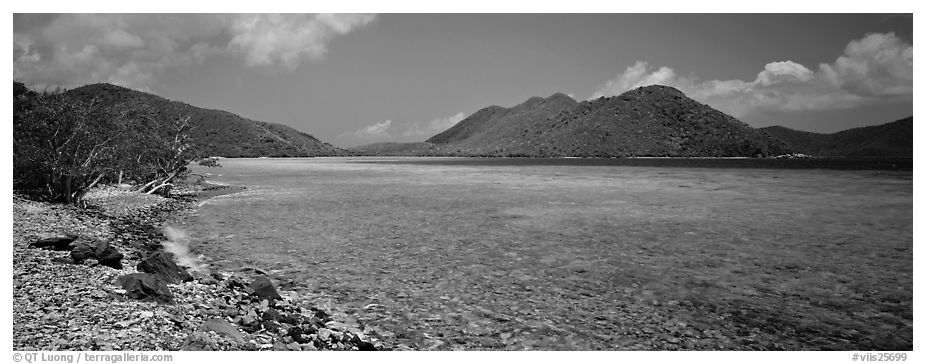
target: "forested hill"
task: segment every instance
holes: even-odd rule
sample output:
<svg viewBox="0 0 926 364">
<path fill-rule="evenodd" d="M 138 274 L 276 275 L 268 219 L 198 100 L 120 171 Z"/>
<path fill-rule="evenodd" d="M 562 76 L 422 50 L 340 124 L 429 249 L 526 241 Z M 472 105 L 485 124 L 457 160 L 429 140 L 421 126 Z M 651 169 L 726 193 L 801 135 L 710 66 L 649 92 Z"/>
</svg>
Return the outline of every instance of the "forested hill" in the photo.
<svg viewBox="0 0 926 364">
<path fill-rule="evenodd" d="M 797 152 L 818 156 L 875 157 L 913 157 L 913 116 L 879 125 L 849 129 L 837 133 L 825 134 L 801 131 L 779 126 L 768 127 L 760 129 L 784 142 Z"/>
<path fill-rule="evenodd" d="M 349 152 L 321 141 L 311 135 L 284 125 L 251 120 L 226 111 L 200 108 L 181 102 L 168 100 L 159 96 L 105 83 L 84 86 L 67 91 L 66 95 L 84 100 L 96 100 L 104 105 L 118 108 L 125 111 L 130 111 L 143 108 L 151 110 L 164 118 L 190 117 L 192 127 L 190 132 L 195 144 L 207 155 L 229 157 L 292 157 L 349 155 Z"/>
<path fill-rule="evenodd" d="M 638 88 L 617 96 L 579 102 L 559 93 L 546 98 L 534 97 L 512 108 L 493 106 L 481 110 L 449 129 L 427 140 L 439 154 L 494 156 L 560 157 L 570 156 L 589 157 L 667 156 L 672 157 L 743 157 L 772 156 L 789 153 L 790 149 L 783 143 L 749 126 L 730 116 L 689 98 L 680 91 L 671 87 L 657 85 Z"/>
</svg>

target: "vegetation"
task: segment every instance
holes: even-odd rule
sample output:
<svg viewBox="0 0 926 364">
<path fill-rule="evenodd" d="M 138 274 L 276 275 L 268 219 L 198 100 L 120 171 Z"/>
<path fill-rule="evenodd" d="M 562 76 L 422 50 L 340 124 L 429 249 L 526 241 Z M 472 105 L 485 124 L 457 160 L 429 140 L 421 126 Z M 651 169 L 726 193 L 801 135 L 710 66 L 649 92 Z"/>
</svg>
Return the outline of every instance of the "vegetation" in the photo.
<svg viewBox="0 0 926 364">
<path fill-rule="evenodd" d="M 664 86 L 648 86 L 632 90 L 618 96 L 581 102 L 559 93 L 546 98 L 534 97 L 511 108 L 492 106 L 480 110 L 449 129 L 425 141 L 431 145 L 426 149 L 414 144 L 388 146 L 376 145 L 354 148 L 355 152 L 363 154 L 459 156 L 500 157 L 768 157 L 790 152 L 786 145 L 767 134 L 756 130 L 732 117 L 687 97 L 677 89 Z"/>
<path fill-rule="evenodd" d="M 630 91 L 618 96 L 583 102 L 566 107 L 558 107 L 560 111 L 548 117 L 541 117 L 521 123 L 521 127 L 487 135 L 482 141 L 464 141 L 464 146 L 471 146 L 484 152 L 507 155 L 601 157 L 627 157 L 636 156 L 675 157 L 753 157 L 780 154 L 786 150 L 780 143 L 730 116 L 690 99 L 674 88 L 662 86 L 649 86 Z"/>
<path fill-rule="evenodd" d="M 255 121 L 225 111 L 200 108 L 177 101 L 172 101 L 159 96 L 105 83 L 85 85 L 66 92 L 78 100 L 96 100 L 108 107 L 117 107 L 123 110 L 150 113 L 162 120 L 169 119 L 179 115 L 189 118 L 189 133 L 192 142 L 204 155 L 228 157 L 300 157 L 350 155 L 346 151 L 320 141 L 312 136 L 284 125 Z"/>
<path fill-rule="evenodd" d="M 30 91 L 21 84 L 14 83 L 14 189 L 20 193 L 38 199 L 69 203 L 78 203 L 86 191 L 101 182 L 118 183 L 129 182 L 138 185 L 138 192 L 157 193 L 168 193 L 174 181 L 188 173 L 187 165 L 205 155 L 192 143 L 190 117 L 165 113 L 146 105 L 136 104 L 129 108 L 122 105 L 106 105 L 98 98 L 86 99 L 58 90 L 38 93 Z M 216 165 L 213 160 L 205 165 Z"/>
<path fill-rule="evenodd" d="M 831 134 L 824 134 L 794 130 L 780 126 L 775 126 L 759 129 L 784 142 L 797 152 L 818 156 L 873 157 L 913 157 L 913 131 L 912 116 L 885 124 L 873 126 L 854 128 Z"/>
</svg>

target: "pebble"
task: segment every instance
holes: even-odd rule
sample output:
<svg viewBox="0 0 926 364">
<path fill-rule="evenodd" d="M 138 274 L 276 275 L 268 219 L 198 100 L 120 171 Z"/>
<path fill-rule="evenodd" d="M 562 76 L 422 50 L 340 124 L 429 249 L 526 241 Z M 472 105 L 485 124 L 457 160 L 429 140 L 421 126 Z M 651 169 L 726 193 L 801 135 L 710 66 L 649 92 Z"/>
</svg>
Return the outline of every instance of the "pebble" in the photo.
<svg viewBox="0 0 926 364">
<path fill-rule="evenodd" d="M 208 319 L 225 319 L 226 314 L 246 317 L 249 324 L 261 322 L 263 328 L 253 333 L 236 327 L 246 340 L 236 344 L 213 335 L 207 345 L 217 350 L 356 350 L 353 340 L 341 340 L 343 332 L 359 332 L 356 321 L 325 304 L 325 312 L 303 308 L 317 306 L 295 292 L 288 290 L 282 300 L 253 302 L 244 287 L 225 284 L 228 278 L 247 283 L 251 278 L 225 272 L 216 272 L 224 284 L 211 285 L 196 281 L 170 286 L 177 302 L 172 306 L 126 299 L 126 291 L 115 285 L 115 277 L 135 272 L 138 257 L 144 256 L 126 245 L 126 241 L 148 239 L 152 236 L 136 223 L 148 220 L 147 213 L 137 213 L 137 208 L 127 209 L 143 220 L 127 223 L 96 215 L 83 216 L 82 222 L 72 217 L 80 211 L 56 205 L 37 203 L 14 198 L 14 284 L 19 288 L 13 291 L 13 348 L 35 350 L 179 350 L 188 337 Z M 49 264 L 60 253 L 26 248 L 25 236 L 72 231 L 106 241 L 127 251 L 126 258 L 122 269 L 105 269 L 73 264 Z M 276 314 L 262 318 L 258 313 L 270 312 L 271 306 L 284 317 L 303 316 L 291 324 L 265 320 L 275 320 Z M 300 326 L 304 333 L 301 337 L 312 341 L 299 344 L 286 334 L 288 328 Z M 23 213 L 22 204 L 36 206 L 35 213 Z M 129 229 L 130 240 L 123 231 L 113 239 L 118 229 Z M 374 338 L 368 338 L 379 348 L 384 348 L 383 344 Z M 314 316 L 322 312 L 325 322 Z M 338 321 L 327 319 L 328 315 L 339 317 Z M 275 325 L 282 330 L 266 329 Z"/>
<path fill-rule="evenodd" d="M 322 328 L 317 331 L 318 339 L 324 341 L 328 341 L 332 333 L 332 331 L 326 328 Z"/>
</svg>

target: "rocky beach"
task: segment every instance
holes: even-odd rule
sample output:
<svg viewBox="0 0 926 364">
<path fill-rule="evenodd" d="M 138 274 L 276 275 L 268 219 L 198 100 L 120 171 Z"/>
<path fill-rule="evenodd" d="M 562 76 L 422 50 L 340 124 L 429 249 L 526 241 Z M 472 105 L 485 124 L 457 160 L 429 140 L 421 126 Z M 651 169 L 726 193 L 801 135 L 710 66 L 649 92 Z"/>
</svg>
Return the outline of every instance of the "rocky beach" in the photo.
<svg viewBox="0 0 926 364">
<path fill-rule="evenodd" d="M 13 200 L 13 350 L 239 350 L 387 350 L 391 349 L 370 330 L 353 324 L 347 314 L 315 306 L 311 299 L 292 291 L 278 291 L 276 284 L 258 267 L 244 267 L 236 271 L 216 271 L 199 262 L 201 257 L 184 256 L 186 246 L 168 225 L 190 215 L 200 200 L 236 190 L 222 186 L 194 185 L 175 190 L 170 198 L 133 192 L 117 187 L 99 188 L 87 194 L 84 207 L 78 207 L 27 200 L 16 195 Z"/>
</svg>

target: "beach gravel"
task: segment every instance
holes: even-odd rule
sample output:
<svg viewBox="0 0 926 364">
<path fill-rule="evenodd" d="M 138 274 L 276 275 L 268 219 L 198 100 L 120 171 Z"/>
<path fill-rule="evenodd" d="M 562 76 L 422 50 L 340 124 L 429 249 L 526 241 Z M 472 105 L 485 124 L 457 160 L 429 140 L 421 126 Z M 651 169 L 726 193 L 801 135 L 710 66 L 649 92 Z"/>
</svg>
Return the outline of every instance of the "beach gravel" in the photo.
<svg viewBox="0 0 926 364">
<path fill-rule="evenodd" d="M 119 284 L 141 274 L 138 267 L 142 259 L 158 253 L 164 236 L 160 234 L 160 227 L 194 208 L 196 199 L 192 194 L 173 198 L 134 193 L 127 189 L 106 187 L 87 193 L 85 206 L 77 207 L 33 201 L 15 196 L 13 203 L 13 349 L 18 351 L 103 350 L 389 350 L 388 345 L 368 332 L 363 337 L 351 333 L 364 331 L 357 327 L 327 328 L 320 318 L 343 313 L 327 312 L 293 291 L 278 291 L 269 279 L 253 272 L 196 272 L 192 281 L 184 275 L 182 283 L 172 284 L 156 280 L 174 296 L 171 304 L 133 299 L 131 290 Z M 84 245 L 77 253 L 84 264 L 76 264 L 71 257 L 82 241 Z M 108 264 L 116 254 L 124 256 L 120 265 Z"/>
</svg>

